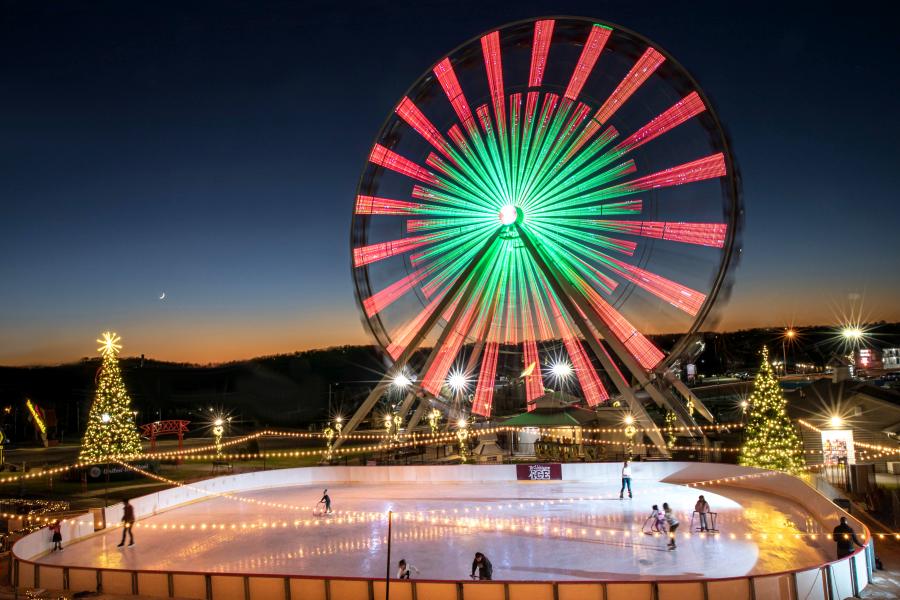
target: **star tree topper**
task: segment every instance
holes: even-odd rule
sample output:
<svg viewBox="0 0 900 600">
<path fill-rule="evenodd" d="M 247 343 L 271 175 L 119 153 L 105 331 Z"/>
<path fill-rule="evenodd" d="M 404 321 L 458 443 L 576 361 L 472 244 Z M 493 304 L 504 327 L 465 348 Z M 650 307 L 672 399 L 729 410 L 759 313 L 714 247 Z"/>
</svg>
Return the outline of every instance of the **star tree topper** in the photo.
<svg viewBox="0 0 900 600">
<path fill-rule="evenodd" d="M 122 339 L 116 333 L 107 331 L 102 334 L 102 339 L 96 339 L 97 343 L 101 344 L 98 350 L 103 357 L 110 355 L 115 356 L 118 354 L 122 347 L 119 343 Z"/>
</svg>

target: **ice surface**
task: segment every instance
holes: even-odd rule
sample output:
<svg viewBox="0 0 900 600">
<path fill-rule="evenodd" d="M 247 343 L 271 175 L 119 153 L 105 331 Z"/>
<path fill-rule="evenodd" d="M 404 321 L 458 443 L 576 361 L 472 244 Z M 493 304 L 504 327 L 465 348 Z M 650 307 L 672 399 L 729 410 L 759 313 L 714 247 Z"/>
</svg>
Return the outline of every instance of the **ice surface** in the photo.
<svg viewBox="0 0 900 600">
<path fill-rule="evenodd" d="M 795 538 L 795 532 L 824 532 L 799 506 L 781 498 L 735 488 L 695 489 L 683 486 L 635 480 L 634 499 L 618 499 L 618 482 L 506 482 L 467 484 L 361 484 L 330 487 L 335 514 L 318 520 L 308 511 L 277 509 L 220 497 L 186 505 L 140 521 L 135 530 L 136 546 L 118 549 L 118 528 L 67 546 L 63 552 L 42 557 L 42 563 L 76 566 L 216 572 L 381 577 L 385 575 L 387 521 L 381 514 L 390 509 L 399 512 L 393 525 L 392 564 L 403 558 L 420 570 L 417 579 L 458 579 L 467 577 L 475 551 L 483 552 L 493 563 L 495 580 L 621 580 L 739 576 L 807 567 L 832 559 L 833 545 L 824 536 Z M 694 502 L 702 492 L 718 515 L 719 537 L 679 536 L 677 550 L 667 551 L 666 539 L 641 533 L 652 504 L 670 503 L 681 523 L 679 534 L 688 533 Z M 296 505 L 315 505 L 322 487 L 296 486 L 240 493 L 244 498 Z"/>
</svg>

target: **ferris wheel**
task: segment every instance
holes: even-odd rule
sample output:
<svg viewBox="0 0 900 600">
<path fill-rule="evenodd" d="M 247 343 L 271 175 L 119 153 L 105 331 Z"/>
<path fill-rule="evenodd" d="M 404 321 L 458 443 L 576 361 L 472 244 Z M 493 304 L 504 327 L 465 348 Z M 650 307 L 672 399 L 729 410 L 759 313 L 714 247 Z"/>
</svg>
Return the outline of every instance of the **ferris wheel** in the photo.
<svg viewBox="0 0 900 600">
<path fill-rule="evenodd" d="M 404 420 L 419 400 L 408 426 L 415 427 L 428 403 L 446 397 L 451 378 L 472 381 L 471 414 L 490 418 L 499 377 L 521 381 L 526 409 L 544 394 L 549 354 L 571 366 L 577 390 L 590 408 L 621 399 L 644 426 L 652 423 L 636 390 L 644 391 L 654 403 L 674 412 L 682 425 L 695 425 L 689 404 L 710 421 L 713 417 L 668 370 L 712 308 L 732 260 L 740 216 L 738 182 L 726 138 L 712 106 L 691 76 L 665 51 L 633 32 L 592 19 L 562 17 L 533 19 L 506 25 L 464 43 L 424 73 L 398 102 L 377 135 L 360 178 L 351 227 L 352 267 L 358 300 L 366 325 L 395 365 L 345 427 L 348 434 L 367 415 L 397 372 L 415 372 L 418 394 L 408 393 L 399 410 Z M 648 333 L 682 333 L 668 357 L 647 337 Z M 425 363 L 409 364 L 418 355 Z"/>
</svg>

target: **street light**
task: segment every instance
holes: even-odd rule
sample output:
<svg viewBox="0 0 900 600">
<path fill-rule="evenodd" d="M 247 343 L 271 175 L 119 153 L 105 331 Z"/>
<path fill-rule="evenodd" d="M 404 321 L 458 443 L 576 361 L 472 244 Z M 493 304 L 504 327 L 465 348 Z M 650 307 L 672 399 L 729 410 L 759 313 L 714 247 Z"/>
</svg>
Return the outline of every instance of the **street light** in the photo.
<svg viewBox="0 0 900 600">
<path fill-rule="evenodd" d="M 786 376 L 787 372 L 786 344 L 787 341 L 792 341 L 796 337 L 797 333 L 793 328 L 788 328 L 785 333 L 782 339 L 783 354 L 784 364 L 783 374 Z"/>
<path fill-rule="evenodd" d="M 332 388 L 340 385 L 338 381 L 334 383 L 329 383 L 328 392 L 328 409 L 327 418 L 330 418 L 332 413 Z"/>
<path fill-rule="evenodd" d="M 550 370 L 552 377 L 559 383 L 563 382 L 569 379 L 573 373 L 573 369 L 570 363 L 565 360 L 560 360 L 551 364 Z"/>
<path fill-rule="evenodd" d="M 849 326 L 851 327 L 846 327 L 841 331 L 841 335 L 846 339 L 850 341 L 858 341 L 862 338 L 864 334 L 861 328 L 854 326 Z"/>
<path fill-rule="evenodd" d="M 401 372 L 394 376 L 391 383 L 395 387 L 399 389 L 404 389 L 410 386 L 412 382 L 405 374 Z"/>
<path fill-rule="evenodd" d="M 447 383 L 452 390 L 458 393 L 466 390 L 468 386 L 468 381 L 465 374 L 461 371 L 456 371 L 449 376 Z"/>
</svg>

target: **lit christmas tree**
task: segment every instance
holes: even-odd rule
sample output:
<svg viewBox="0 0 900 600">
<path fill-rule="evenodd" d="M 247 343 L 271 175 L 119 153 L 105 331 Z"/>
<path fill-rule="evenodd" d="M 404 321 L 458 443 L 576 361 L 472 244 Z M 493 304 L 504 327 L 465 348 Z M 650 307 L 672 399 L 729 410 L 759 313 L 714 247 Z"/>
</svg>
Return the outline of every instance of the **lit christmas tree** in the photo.
<svg viewBox="0 0 900 600">
<path fill-rule="evenodd" d="M 96 340 L 102 345 L 98 350 L 102 356 L 102 364 L 99 372 L 96 395 L 89 414 L 87 429 L 83 438 L 79 460 L 83 462 L 102 462 L 114 456 L 140 454 L 142 449 L 131 406 L 131 401 L 121 376 L 117 356 L 121 346 L 117 343 L 121 340 L 115 333 L 105 332 L 102 339 Z"/>
<path fill-rule="evenodd" d="M 799 472 L 804 465 L 802 444 L 791 422 L 786 409 L 787 402 L 771 367 L 767 348 L 764 346 L 762 364 L 754 383 L 754 388 L 749 400 L 749 416 L 745 440 L 738 462 L 743 465 L 795 473 Z"/>
</svg>

